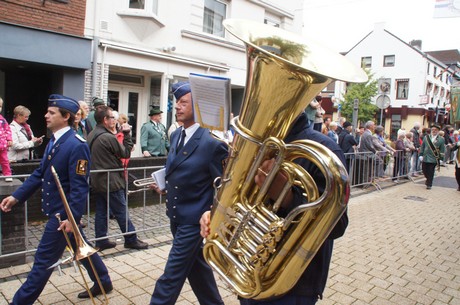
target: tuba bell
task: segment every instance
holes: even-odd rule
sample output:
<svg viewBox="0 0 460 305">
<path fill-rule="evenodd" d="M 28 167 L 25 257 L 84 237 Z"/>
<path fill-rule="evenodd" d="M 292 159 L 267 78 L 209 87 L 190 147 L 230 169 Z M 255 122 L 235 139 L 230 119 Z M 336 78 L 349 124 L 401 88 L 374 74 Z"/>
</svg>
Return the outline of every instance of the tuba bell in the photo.
<svg viewBox="0 0 460 305">
<path fill-rule="evenodd" d="M 303 38 L 293 33 L 255 22 L 230 19 L 224 21 L 225 28 L 245 44 L 247 60 L 247 76 L 245 93 L 239 116 L 234 118 L 231 122 L 235 135 L 223 175 L 215 181 L 216 193 L 212 211 L 210 230 L 203 252 L 208 263 L 229 286 L 242 298 L 264 299 L 281 295 L 289 291 L 295 284 L 346 209 L 349 196 L 348 174 L 339 158 L 323 145 L 309 140 L 301 140 L 287 144 L 283 142 L 293 122 L 315 96 L 332 81 L 367 82 L 367 75 L 344 57 L 312 42 L 305 43 Z M 284 217 L 278 216 L 277 212 L 284 197 L 292 186 L 301 186 L 305 203 L 297 207 Z M 306 159 L 313 163 L 324 175 L 326 187 L 324 191 L 319 190 L 311 175 L 294 161 L 299 158 Z M 279 170 L 289 176 L 280 198 L 271 201 L 266 193 Z M 275 164 L 260 188 L 255 184 L 254 178 L 262 162 L 275 157 Z"/>
</svg>

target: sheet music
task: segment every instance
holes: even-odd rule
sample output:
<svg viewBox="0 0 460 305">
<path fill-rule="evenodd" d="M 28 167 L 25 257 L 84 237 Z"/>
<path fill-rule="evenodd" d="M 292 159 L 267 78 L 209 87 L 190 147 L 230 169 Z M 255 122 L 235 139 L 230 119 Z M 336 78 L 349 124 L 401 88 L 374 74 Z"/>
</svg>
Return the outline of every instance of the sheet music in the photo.
<svg viewBox="0 0 460 305">
<path fill-rule="evenodd" d="M 201 127 L 207 128 L 224 132 L 229 129 L 229 125 L 231 109 L 231 84 L 230 79 L 221 77 L 206 75 L 194 74 L 190 74 L 189 80 L 190 82 L 194 107 L 194 112 L 195 122 L 199 123 Z"/>
<path fill-rule="evenodd" d="M 160 190 L 162 191 L 166 189 L 165 176 L 165 168 L 160 169 L 152 173 L 152 177 L 155 181 Z"/>
</svg>

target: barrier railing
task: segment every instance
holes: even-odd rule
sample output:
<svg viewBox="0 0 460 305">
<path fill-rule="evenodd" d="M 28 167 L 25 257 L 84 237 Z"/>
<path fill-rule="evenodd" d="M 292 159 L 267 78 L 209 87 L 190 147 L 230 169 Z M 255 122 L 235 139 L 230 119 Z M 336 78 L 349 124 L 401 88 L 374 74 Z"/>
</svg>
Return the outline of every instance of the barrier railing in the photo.
<svg viewBox="0 0 460 305">
<path fill-rule="evenodd" d="M 137 230 L 125 233 L 121 232 L 117 223 L 110 219 L 109 203 L 107 207 L 107 218 L 108 236 L 96 239 L 94 227 L 95 201 L 90 199 L 94 195 L 91 191 L 87 198 L 87 212 L 82 219 L 84 226 L 85 234 L 90 241 L 95 241 L 105 238 L 119 238 L 130 233 L 143 233 L 148 237 L 159 229 L 166 229 L 169 225 L 169 221 L 166 215 L 166 210 L 162 197 L 152 190 L 146 190 L 128 195 L 126 193 L 127 214 Z M 346 154 L 347 168 L 349 172 L 349 179 L 351 187 L 366 188 L 371 186 L 381 191 L 381 182 L 392 180 L 396 182 L 403 178 L 412 179 L 411 174 L 419 172 L 415 169 L 414 157 L 402 151 L 396 151 L 393 156 L 383 152 L 359 152 Z M 35 251 L 43 232 L 46 220 L 29 222 L 29 204 L 26 200 L 24 207 L 24 214 L 25 250 L 5 254 L 0 244 L 0 259 L 20 254 L 31 254 Z M 162 166 L 127 168 L 125 190 L 134 190 L 136 186 L 132 185 L 132 180 L 150 177 L 151 173 L 161 168 Z M 93 170 L 92 173 L 105 172 L 115 172 L 124 171 L 124 169 L 114 169 L 112 170 Z M 30 175 L 17 175 L 13 178 L 24 179 Z M 110 175 L 107 175 L 107 185 L 110 185 Z M 126 228 L 128 225 L 128 217 L 126 217 Z M 10 213 L 15 213 L 14 207 Z"/>
</svg>

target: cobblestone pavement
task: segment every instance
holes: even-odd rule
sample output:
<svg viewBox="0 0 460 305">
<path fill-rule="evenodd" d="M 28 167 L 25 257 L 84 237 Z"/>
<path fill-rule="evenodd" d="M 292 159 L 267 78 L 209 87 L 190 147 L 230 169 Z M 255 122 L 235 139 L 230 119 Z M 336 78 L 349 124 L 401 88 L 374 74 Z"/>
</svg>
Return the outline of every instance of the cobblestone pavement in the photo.
<svg viewBox="0 0 460 305">
<path fill-rule="evenodd" d="M 398 184 L 381 182 L 382 192 L 372 188 L 353 190 L 349 206 L 350 225 L 344 237 L 336 241 L 329 278 L 323 300 L 319 301 L 318 305 L 335 304 L 399 304 L 460 304 L 460 196 L 453 175 L 453 166 L 442 169 L 436 178 L 433 189 L 426 191 L 423 178 Z M 116 248 L 104 251 L 102 255 L 113 280 L 114 290 L 108 295 L 110 304 L 120 305 L 129 304 L 148 304 L 157 278 L 162 274 L 166 258 L 170 248 L 171 235 L 166 225 L 152 231 L 140 233 L 139 237 L 150 244 L 149 249 L 142 251 L 124 249 L 120 239 Z M 91 301 L 80 301 L 76 294 L 84 289 L 79 273 L 71 264 L 62 268 L 62 274 L 54 272 L 48 284 L 36 304 L 91 304 Z M 23 265 L 0 269 L 0 305 L 7 304 L 26 277 L 31 267 L 31 262 Z M 190 286 L 186 283 L 176 304 L 198 304 Z M 219 289 L 226 305 L 239 304 L 236 297 L 222 281 L 218 280 Z M 133 212 L 132 217 L 139 221 L 138 212 Z M 152 213 L 157 217 L 161 211 L 156 211 Z"/>
</svg>

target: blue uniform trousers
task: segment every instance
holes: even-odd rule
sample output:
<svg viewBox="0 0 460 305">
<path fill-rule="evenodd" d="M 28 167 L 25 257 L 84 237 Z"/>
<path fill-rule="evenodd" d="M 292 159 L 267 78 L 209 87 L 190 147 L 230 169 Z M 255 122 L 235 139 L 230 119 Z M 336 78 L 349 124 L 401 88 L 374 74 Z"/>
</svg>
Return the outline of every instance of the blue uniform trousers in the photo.
<svg viewBox="0 0 460 305">
<path fill-rule="evenodd" d="M 39 296 L 47 283 L 54 269 L 47 269 L 61 258 L 67 244 L 63 232 L 57 230 L 59 226 L 59 222 L 55 217 L 51 217 L 46 225 L 45 230 L 34 257 L 34 264 L 28 276 L 26 281 L 19 289 L 16 293 L 11 304 L 18 305 L 24 305 L 33 304 Z M 107 269 L 97 253 L 90 256 L 94 266 L 100 278 L 102 283 L 106 284 L 111 282 Z M 90 278 L 93 282 L 97 283 L 96 278 L 87 258 L 80 261 L 86 269 Z M 75 248 L 75 241 L 71 233 L 69 236 L 74 248 Z M 86 239 L 82 231 L 82 236 Z"/>
<path fill-rule="evenodd" d="M 171 305 L 175 304 L 187 277 L 193 291 L 201 305 L 223 305 L 212 270 L 203 257 L 202 246 L 203 239 L 200 235 L 200 225 L 182 225 L 171 222 L 171 230 L 174 237 L 172 246 L 165 269 L 164 273 L 157 281 L 150 303 L 152 305 Z"/>
</svg>

